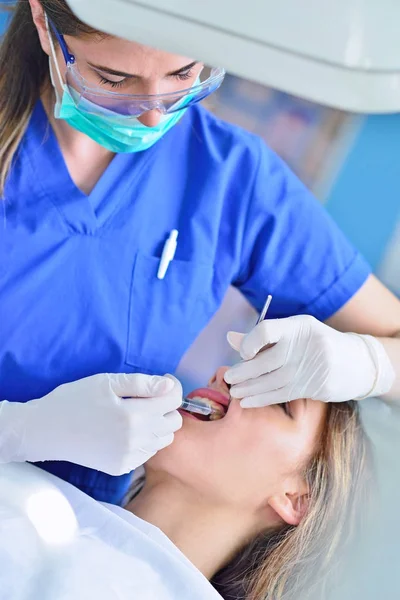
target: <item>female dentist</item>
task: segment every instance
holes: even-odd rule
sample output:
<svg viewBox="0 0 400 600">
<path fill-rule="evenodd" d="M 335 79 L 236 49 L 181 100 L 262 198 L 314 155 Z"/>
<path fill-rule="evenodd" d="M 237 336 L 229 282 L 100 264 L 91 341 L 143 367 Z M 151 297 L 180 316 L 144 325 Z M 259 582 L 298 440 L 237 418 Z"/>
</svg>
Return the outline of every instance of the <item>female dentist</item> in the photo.
<svg viewBox="0 0 400 600">
<path fill-rule="evenodd" d="M 193 58 L 178 56 L 96 32 L 75 18 L 63 0 L 20 0 L 0 52 L 0 176 L 2 213 L 0 243 L 0 399 L 0 460 L 46 461 L 42 467 L 67 480 L 101 501 L 120 502 L 129 484 L 128 472 L 171 441 L 181 422 L 177 410 L 182 398 L 180 386 L 172 377 L 157 377 L 175 370 L 183 354 L 217 310 L 230 283 L 234 285 L 260 310 L 267 293 L 275 295 L 268 322 L 258 326 L 244 339 L 232 333 L 229 340 L 248 361 L 229 370 L 225 377 L 244 406 L 259 406 L 305 396 L 331 401 L 377 395 L 400 396 L 400 376 L 393 371 L 399 360 L 400 303 L 370 274 L 369 268 L 316 201 L 276 155 L 255 136 L 215 118 L 197 103 L 221 85 L 224 71 L 214 67 L 209 73 Z M 161 274 L 160 261 L 166 241 L 178 230 L 177 246 Z"/>
</svg>

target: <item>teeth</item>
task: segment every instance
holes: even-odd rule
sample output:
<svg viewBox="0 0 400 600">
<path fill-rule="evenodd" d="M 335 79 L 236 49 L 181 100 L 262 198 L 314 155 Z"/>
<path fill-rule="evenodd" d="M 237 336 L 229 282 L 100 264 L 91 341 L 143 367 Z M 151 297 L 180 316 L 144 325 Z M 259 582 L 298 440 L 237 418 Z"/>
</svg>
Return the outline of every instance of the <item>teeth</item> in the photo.
<svg viewBox="0 0 400 600">
<path fill-rule="evenodd" d="M 227 411 L 226 407 L 214 401 L 204 397 L 196 396 L 190 399 L 195 400 L 214 408 L 216 412 L 210 414 L 208 420 L 212 421 L 217 420 L 223 418 Z"/>
<path fill-rule="evenodd" d="M 201 397 L 194 397 L 191 399 L 199 401 L 212 407 L 221 412 L 222 409 L 226 407 L 222 407 L 222 405 L 214 401 L 207 398 Z"/>
<path fill-rule="evenodd" d="M 216 413 L 212 413 L 209 417 L 209 421 L 213 421 L 222 419 L 224 415 L 224 413 L 220 412 Z"/>
<path fill-rule="evenodd" d="M 211 400 L 208 400 L 208 405 L 217 410 L 221 412 L 222 409 L 220 404 Z"/>
</svg>

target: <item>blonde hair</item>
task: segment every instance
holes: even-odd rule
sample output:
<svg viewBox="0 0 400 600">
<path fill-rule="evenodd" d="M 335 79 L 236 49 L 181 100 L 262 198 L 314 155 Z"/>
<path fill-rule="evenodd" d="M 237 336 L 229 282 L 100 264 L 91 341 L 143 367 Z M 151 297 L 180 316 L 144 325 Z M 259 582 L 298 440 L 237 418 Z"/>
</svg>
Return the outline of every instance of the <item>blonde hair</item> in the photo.
<svg viewBox="0 0 400 600">
<path fill-rule="evenodd" d="M 361 505 L 360 500 L 366 499 L 366 489 L 369 476 L 368 442 L 360 423 L 358 408 L 354 402 L 330 403 L 325 425 L 317 451 L 306 467 L 304 475 L 309 485 L 309 503 L 306 515 L 297 527 L 287 526 L 266 532 L 258 537 L 235 557 L 232 562 L 213 577 L 213 585 L 225 600 L 304 600 L 318 582 L 322 583 L 334 569 L 339 548 L 343 549 L 351 537 Z"/>
<path fill-rule="evenodd" d="M 41 47 L 37 31 L 33 21 L 29 2 L 25 0 L 18 0 L 11 22 L 0 44 L 0 197 L 4 195 L 6 180 L 14 158 L 27 128 L 33 109 L 49 79 L 48 57 Z M 61 33 L 74 36 L 96 33 L 94 30 L 77 19 L 67 5 L 64 0 L 41 0 L 41 5 Z"/>
</svg>

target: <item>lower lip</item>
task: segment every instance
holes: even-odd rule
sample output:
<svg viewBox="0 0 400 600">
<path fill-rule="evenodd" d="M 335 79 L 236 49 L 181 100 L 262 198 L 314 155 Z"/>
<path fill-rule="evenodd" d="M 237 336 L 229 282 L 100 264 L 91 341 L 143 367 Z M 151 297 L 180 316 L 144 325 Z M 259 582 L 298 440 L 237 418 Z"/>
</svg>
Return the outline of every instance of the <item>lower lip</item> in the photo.
<svg viewBox="0 0 400 600">
<path fill-rule="evenodd" d="M 198 420 L 200 420 L 191 413 L 181 409 L 181 410 L 178 411 L 182 414 L 181 415 L 187 418 L 193 419 L 197 421 Z"/>
</svg>

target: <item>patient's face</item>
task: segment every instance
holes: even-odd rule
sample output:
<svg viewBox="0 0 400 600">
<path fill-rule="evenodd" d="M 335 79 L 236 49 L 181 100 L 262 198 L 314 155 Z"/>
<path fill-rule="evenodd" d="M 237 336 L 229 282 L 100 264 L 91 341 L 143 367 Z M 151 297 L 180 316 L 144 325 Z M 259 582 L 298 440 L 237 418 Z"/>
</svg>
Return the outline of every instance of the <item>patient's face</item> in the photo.
<svg viewBox="0 0 400 600">
<path fill-rule="evenodd" d="M 183 428 L 175 434 L 175 442 L 146 463 L 150 470 L 166 472 L 209 497 L 215 502 L 228 503 L 255 508 L 264 503 L 266 497 L 282 492 L 283 486 L 287 484 L 289 490 L 291 478 L 315 451 L 326 416 L 326 403 L 310 400 L 296 400 L 285 406 L 277 405 L 254 409 L 241 409 L 238 399 L 230 401 L 229 390 L 223 379 L 226 368 L 220 368 L 210 382 L 208 388 L 195 390 L 188 396 L 207 398 L 228 405 L 226 415 L 220 420 L 208 422 L 183 412 Z"/>
</svg>

